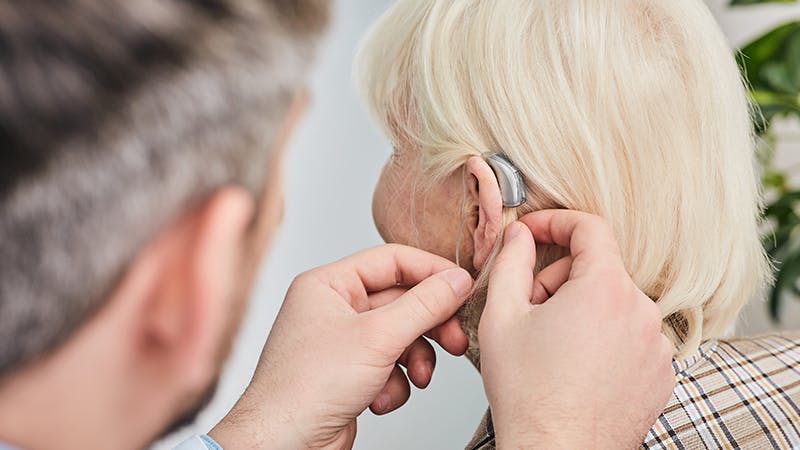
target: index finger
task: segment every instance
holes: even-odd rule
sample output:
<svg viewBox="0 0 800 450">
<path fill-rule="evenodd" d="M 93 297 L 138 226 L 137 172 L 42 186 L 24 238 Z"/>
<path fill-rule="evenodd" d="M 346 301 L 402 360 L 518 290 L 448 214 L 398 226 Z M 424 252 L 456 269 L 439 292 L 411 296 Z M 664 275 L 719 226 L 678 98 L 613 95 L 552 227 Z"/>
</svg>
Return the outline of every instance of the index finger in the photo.
<svg viewBox="0 0 800 450">
<path fill-rule="evenodd" d="M 369 293 L 381 291 L 394 286 L 413 286 L 435 274 L 458 266 L 448 259 L 411 247 L 395 244 L 387 244 L 365 250 L 332 263 L 310 271 L 318 280 L 328 284 L 351 302 L 357 299 L 364 300 Z"/>
<path fill-rule="evenodd" d="M 606 268 L 611 267 L 624 269 L 618 245 L 610 227 L 605 220 L 598 216 L 582 212 L 569 210 L 543 210 L 528 214 L 519 219 L 529 227 L 537 243 L 544 244 L 555 244 L 569 249 L 573 259 L 571 278 L 585 275 L 600 267 Z"/>
</svg>

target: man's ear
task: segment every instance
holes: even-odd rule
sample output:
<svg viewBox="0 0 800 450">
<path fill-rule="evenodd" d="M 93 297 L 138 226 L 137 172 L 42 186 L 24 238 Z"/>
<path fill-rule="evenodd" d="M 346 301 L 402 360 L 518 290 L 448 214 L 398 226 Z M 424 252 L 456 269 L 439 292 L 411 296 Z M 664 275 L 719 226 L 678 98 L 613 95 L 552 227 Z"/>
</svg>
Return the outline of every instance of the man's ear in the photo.
<svg viewBox="0 0 800 450">
<path fill-rule="evenodd" d="M 186 213 L 166 229 L 136 258 L 116 292 L 115 296 L 135 297 L 126 299 L 138 303 L 133 331 L 137 336 L 136 356 L 138 364 L 151 368 L 160 377 L 173 377 L 169 381 L 178 382 L 185 388 L 193 391 L 204 390 L 217 374 L 223 356 L 222 349 L 233 320 L 242 306 L 235 303 L 240 292 L 238 276 L 244 253 L 244 243 L 254 212 L 254 200 L 248 192 L 240 188 L 228 187 L 217 192 L 207 201 Z"/>
<path fill-rule="evenodd" d="M 478 208 L 478 219 L 473 237 L 474 245 L 473 264 L 476 270 L 480 270 L 485 263 L 494 247 L 503 226 L 502 219 L 503 204 L 499 184 L 494 172 L 484 159 L 479 157 L 470 157 L 466 164 L 467 177 L 470 176 L 469 194 Z"/>
</svg>

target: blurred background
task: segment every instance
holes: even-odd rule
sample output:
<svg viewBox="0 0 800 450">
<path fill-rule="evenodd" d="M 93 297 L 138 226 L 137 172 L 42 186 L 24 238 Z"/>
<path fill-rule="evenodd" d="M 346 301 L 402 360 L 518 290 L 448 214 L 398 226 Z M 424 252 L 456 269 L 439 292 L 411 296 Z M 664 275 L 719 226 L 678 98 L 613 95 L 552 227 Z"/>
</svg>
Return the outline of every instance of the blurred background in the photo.
<svg viewBox="0 0 800 450">
<path fill-rule="evenodd" d="M 287 288 L 296 274 L 382 242 L 373 226 L 370 209 L 372 190 L 384 160 L 390 153 L 389 143 L 376 131 L 361 104 L 351 81 L 351 63 L 357 44 L 372 22 L 392 3 L 388 0 L 338 0 L 328 38 L 322 47 L 311 82 L 312 104 L 293 140 L 286 164 L 286 211 L 284 223 L 261 273 L 248 315 L 220 383 L 216 398 L 194 426 L 155 445 L 154 449 L 168 449 L 189 434 L 206 432 L 230 409 L 250 379 L 262 347 Z M 790 24 L 758 40 L 776 27 L 800 19 L 800 4 L 790 1 L 737 0 L 733 7 L 730 0 L 706 0 L 734 48 L 744 48 L 746 55 L 739 60 L 746 67 L 756 98 L 762 105 L 760 158 L 765 169 L 771 227 L 765 231 L 765 243 L 779 261 L 778 289 L 751 303 L 744 312 L 735 333 L 743 335 L 800 327 L 800 304 L 797 280 L 800 275 L 800 209 L 797 204 L 800 199 L 800 124 L 800 25 Z M 423 393 L 412 388 L 412 397 L 403 409 L 382 418 L 367 412 L 360 418 L 355 449 L 463 448 L 477 426 L 487 405 L 479 375 L 466 360 L 440 353 L 432 384 Z M 298 378 L 325 374 L 297 374 Z"/>
</svg>

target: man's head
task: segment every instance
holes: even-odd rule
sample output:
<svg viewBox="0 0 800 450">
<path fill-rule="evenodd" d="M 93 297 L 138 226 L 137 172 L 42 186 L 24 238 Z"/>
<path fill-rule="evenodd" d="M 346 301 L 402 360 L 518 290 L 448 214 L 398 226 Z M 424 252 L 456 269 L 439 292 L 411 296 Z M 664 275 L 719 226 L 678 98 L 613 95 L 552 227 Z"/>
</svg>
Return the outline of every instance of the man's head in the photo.
<svg viewBox="0 0 800 450">
<path fill-rule="evenodd" d="M 72 1 L 14 0 L 0 6 L 0 215 L 0 409 L 10 387 L 48 369 L 66 369 L 92 349 L 96 374 L 127 374 L 144 383 L 150 375 L 175 389 L 184 384 L 182 407 L 170 412 L 174 416 L 185 412 L 215 378 L 241 314 L 256 266 L 280 216 L 280 161 L 283 142 L 302 105 L 302 85 L 313 47 L 327 21 L 328 7 L 325 0 L 148 0 Z M 145 387 L 129 385 L 131 393 Z"/>
</svg>

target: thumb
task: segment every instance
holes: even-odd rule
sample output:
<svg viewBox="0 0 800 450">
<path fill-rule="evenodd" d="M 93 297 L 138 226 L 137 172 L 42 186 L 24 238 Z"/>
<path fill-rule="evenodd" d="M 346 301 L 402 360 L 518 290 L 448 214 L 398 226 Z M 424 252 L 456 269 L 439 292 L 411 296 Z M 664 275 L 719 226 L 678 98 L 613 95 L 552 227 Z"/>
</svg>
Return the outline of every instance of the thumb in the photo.
<svg viewBox="0 0 800 450">
<path fill-rule="evenodd" d="M 361 315 L 368 316 L 368 320 L 375 321 L 376 328 L 385 332 L 385 337 L 392 340 L 386 343 L 393 348 L 402 350 L 428 331 L 450 319 L 464 302 L 472 287 L 473 281 L 468 272 L 460 268 L 455 268 L 440 272 L 422 281 L 391 303 Z"/>
<path fill-rule="evenodd" d="M 519 222 L 513 222 L 506 229 L 504 236 L 504 247 L 498 255 L 489 278 L 487 298 L 484 315 L 494 316 L 496 314 L 503 316 L 519 312 L 521 307 L 530 305 L 530 301 L 533 288 L 533 269 L 536 258 L 535 242 L 529 229 Z"/>
</svg>

